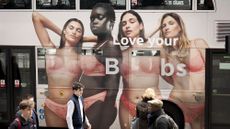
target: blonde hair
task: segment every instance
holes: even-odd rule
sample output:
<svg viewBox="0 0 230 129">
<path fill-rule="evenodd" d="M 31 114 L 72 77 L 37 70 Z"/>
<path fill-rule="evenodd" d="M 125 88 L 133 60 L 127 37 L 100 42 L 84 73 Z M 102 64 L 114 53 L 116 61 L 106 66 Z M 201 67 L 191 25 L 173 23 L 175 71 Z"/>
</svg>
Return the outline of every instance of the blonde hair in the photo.
<svg viewBox="0 0 230 129">
<path fill-rule="evenodd" d="M 151 111 L 154 111 L 159 109 L 162 108 L 163 104 L 163 102 L 162 101 L 158 99 L 153 99 L 155 100 L 150 100 L 146 102 L 151 106 Z"/>
<path fill-rule="evenodd" d="M 156 97 L 155 92 L 155 90 L 151 88 L 147 88 L 142 96 L 142 99 L 145 101 L 151 100 L 155 98 Z"/>
</svg>

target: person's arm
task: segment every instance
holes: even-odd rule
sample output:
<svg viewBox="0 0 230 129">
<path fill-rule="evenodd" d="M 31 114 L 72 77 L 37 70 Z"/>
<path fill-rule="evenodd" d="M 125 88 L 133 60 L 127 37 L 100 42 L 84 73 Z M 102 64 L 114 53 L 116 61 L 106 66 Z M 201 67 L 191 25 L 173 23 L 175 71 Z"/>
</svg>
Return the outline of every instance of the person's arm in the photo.
<svg viewBox="0 0 230 129">
<path fill-rule="evenodd" d="M 138 105 L 136 105 L 136 117 L 139 117 L 140 112 L 139 114 L 139 112 Z"/>
<path fill-rule="evenodd" d="M 84 36 L 83 38 L 83 42 L 94 42 L 94 44 L 97 40 L 97 37 L 95 36 Z"/>
<path fill-rule="evenodd" d="M 196 39 L 194 42 L 195 45 L 197 49 L 198 49 L 203 60 L 205 63 L 205 49 L 208 48 L 208 45 L 205 40 L 201 39 Z"/>
<path fill-rule="evenodd" d="M 18 129 L 18 124 L 16 120 L 14 120 L 10 125 L 8 128 L 9 129 Z"/>
<path fill-rule="evenodd" d="M 100 105 L 104 108 L 100 110 L 104 111 L 103 112 L 100 116 L 100 120 L 102 124 L 101 125 L 100 129 L 107 128 L 115 121 L 117 113 L 116 100 L 119 87 L 120 74 L 119 73 L 115 75 L 106 75 L 105 80 L 103 85 L 106 87 L 107 94 L 106 94 L 104 102 L 100 102 L 102 103 Z"/>
<path fill-rule="evenodd" d="M 141 109 L 143 112 L 143 106 L 142 102 L 143 104 L 143 99 L 141 100 L 138 102 L 137 101 L 136 108 L 136 117 L 139 118 L 141 114 Z"/>
<path fill-rule="evenodd" d="M 201 39 L 196 39 L 194 42 L 196 49 L 198 49 L 199 52 L 204 64 L 205 64 L 205 57 L 206 59 L 205 54 L 205 49 L 209 47 L 205 40 Z M 195 100 L 198 102 L 204 102 L 205 100 L 205 96 L 204 92 L 200 91 L 198 91 L 194 93 Z M 204 87 L 204 83 L 203 81 L 203 85 Z M 203 79 L 201 78 L 200 78 L 201 80 Z M 204 75 L 203 78 L 204 80 Z"/>
<path fill-rule="evenodd" d="M 74 129 L 73 124 L 72 115 L 73 117 L 74 107 L 74 103 L 71 99 L 69 102 L 68 100 L 67 107 L 67 112 L 66 119 L 68 127 L 68 129 Z"/>
<path fill-rule="evenodd" d="M 169 123 L 168 119 L 164 118 L 160 118 L 157 123 L 156 129 L 169 129 Z"/>
<path fill-rule="evenodd" d="M 91 125 L 89 121 L 87 116 L 85 114 L 85 124 L 87 125 L 87 129 L 91 129 Z"/>
<path fill-rule="evenodd" d="M 52 42 L 48 33 L 46 29 L 49 29 L 56 33 L 56 34 L 61 35 L 61 29 L 58 27 L 51 21 L 44 16 L 37 12 L 33 12 L 32 15 L 32 19 L 35 30 L 40 42 L 43 47 L 55 47 L 54 43 Z"/>
</svg>

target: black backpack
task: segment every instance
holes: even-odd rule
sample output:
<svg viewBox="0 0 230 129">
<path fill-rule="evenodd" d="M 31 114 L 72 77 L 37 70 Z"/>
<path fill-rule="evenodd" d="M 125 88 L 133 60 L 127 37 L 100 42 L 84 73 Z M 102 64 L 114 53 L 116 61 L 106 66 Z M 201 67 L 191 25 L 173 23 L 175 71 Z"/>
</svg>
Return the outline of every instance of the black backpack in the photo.
<svg viewBox="0 0 230 129">
<path fill-rule="evenodd" d="M 166 114 L 161 114 L 163 115 L 158 116 L 155 122 L 155 129 L 157 126 L 157 122 L 158 124 L 159 119 L 164 118 L 166 118 L 168 121 L 170 125 L 170 129 L 179 129 L 178 125 L 176 123 L 170 116 Z"/>
</svg>

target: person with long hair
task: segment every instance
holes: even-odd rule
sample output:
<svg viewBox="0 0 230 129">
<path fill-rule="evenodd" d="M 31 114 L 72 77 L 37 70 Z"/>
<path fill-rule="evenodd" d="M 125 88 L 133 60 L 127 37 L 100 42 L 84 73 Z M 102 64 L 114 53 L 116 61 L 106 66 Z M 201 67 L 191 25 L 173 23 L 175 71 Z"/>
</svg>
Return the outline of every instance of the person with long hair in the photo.
<svg viewBox="0 0 230 129">
<path fill-rule="evenodd" d="M 145 38 L 144 25 L 142 19 L 138 13 L 132 10 L 124 12 L 121 16 L 119 26 L 118 41 L 120 42 L 125 39 L 129 39 L 135 42 L 127 44 L 128 48 L 122 52 L 123 60 L 122 64 L 121 69 L 123 80 L 123 90 L 120 98 L 119 115 L 120 124 L 122 129 L 130 129 L 130 125 L 131 121 L 136 115 L 136 110 L 135 112 L 137 102 L 141 99 L 143 92 L 148 88 L 153 88 L 155 92 L 157 97 L 160 97 L 160 91 L 158 86 L 159 84 L 160 62 L 160 57 L 156 56 L 157 50 L 148 43 L 146 37 Z M 139 50 L 148 55 L 136 56 L 135 51 L 139 51 Z"/>
<path fill-rule="evenodd" d="M 167 13 L 162 16 L 159 29 L 160 31 L 160 37 L 167 40 L 173 39 L 177 39 L 175 45 L 163 45 L 161 53 L 161 58 L 165 60 L 165 62 L 174 65 L 172 66 L 182 65 L 184 66 L 182 71 L 180 70 L 183 74 L 179 75 L 175 73 L 179 70 L 175 70 L 173 74 L 169 76 L 162 76 L 165 80 L 173 86 L 173 89 L 171 90 L 169 99 L 177 104 L 183 111 L 185 118 L 185 122 L 189 123 L 192 129 L 203 129 L 204 103 L 204 93 L 205 83 L 204 85 L 205 77 L 205 50 L 208 46 L 205 40 L 201 39 L 194 39 L 190 40 L 187 35 L 184 22 L 180 16 L 176 13 Z"/>
<path fill-rule="evenodd" d="M 46 57 L 46 71 L 48 79 L 48 92 L 44 107 L 45 111 L 45 117 L 46 125 L 50 127 L 67 127 L 66 120 L 65 121 L 66 113 L 66 104 L 72 95 L 72 85 L 74 81 L 79 79 L 81 74 L 81 70 L 79 61 L 80 57 L 82 43 L 84 31 L 84 27 L 81 21 L 75 18 L 69 19 L 64 25 L 62 30 L 54 24 L 54 23 L 44 16 L 37 12 L 33 12 L 32 17 L 34 27 L 37 35 L 40 42 L 43 47 L 47 48 L 46 53 L 45 59 Z M 48 33 L 48 29 L 52 31 L 61 36 L 59 48 L 55 46 Z"/>
</svg>

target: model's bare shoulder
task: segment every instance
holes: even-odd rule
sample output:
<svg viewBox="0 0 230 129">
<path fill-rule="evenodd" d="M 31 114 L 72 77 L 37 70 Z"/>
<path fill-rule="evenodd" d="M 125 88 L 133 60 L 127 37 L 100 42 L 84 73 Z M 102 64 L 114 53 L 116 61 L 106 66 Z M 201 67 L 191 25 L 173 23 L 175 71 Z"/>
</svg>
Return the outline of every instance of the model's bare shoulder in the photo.
<svg viewBox="0 0 230 129">
<path fill-rule="evenodd" d="M 195 45 L 193 46 L 196 46 L 196 48 L 208 48 L 209 47 L 207 43 L 204 39 L 200 38 L 198 38 L 191 41 L 191 43 Z"/>
</svg>

